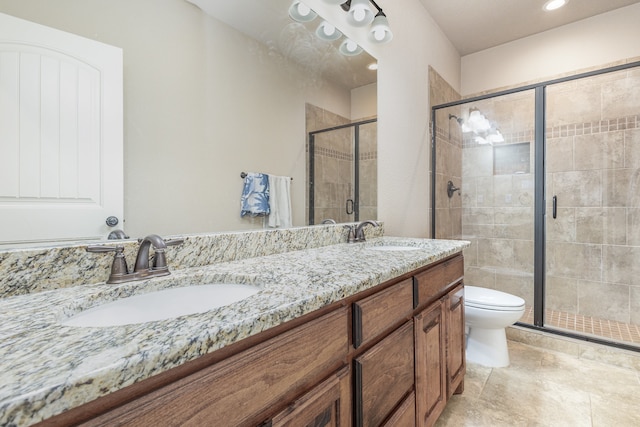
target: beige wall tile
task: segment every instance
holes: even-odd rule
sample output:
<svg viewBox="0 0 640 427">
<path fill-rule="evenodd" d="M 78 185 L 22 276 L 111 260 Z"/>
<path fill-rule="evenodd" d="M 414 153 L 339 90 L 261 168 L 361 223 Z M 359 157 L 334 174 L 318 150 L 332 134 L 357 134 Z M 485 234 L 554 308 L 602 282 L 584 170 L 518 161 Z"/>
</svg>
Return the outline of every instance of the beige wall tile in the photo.
<svg viewBox="0 0 640 427">
<path fill-rule="evenodd" d="M 495 270 L 490 268 L 482 268 L 469 266 L 465 265 L 464 280 L 465 285 L 484 287 L 492 289 L 495 289 Z"/>
<path fill-rule="evenodd" d="M 607 119 L 621 117 L 637 113 L 638 105 L 638 99 L 640 99 L 640 76 L 628 77 L 630 78 L 619 79 L 603 85 L 602 96 L 602 119 Z"/>
<path fill-rule="evenodd" d="M 640 246 L 640 208 L 628 208 L 627 211 L 627 245 Z"/>
<path fill-rule="evenodd" d="M 558 207 L 597 207 L 601 206 L 602 200 L 602 173 L 598 170 L 594 171 L 577 171 L 552 173 L 554 194 L 558 199 Z"/>
<path fill-rule="evenodd" d="M 546 153 L 545 159 L 547 172 L 551 172 L 570 171 L 574 169 L 573 156 L 573 137 L 563 137 L 559 138 L 547 138 Z"/>
<path fill-rule="evenodd" d="M 578 311 L 578 281 L 577 279 L 547 275 L 545 279 L 546 283 L 545 297 L 546 301 L 546 308 L 552 310 L 563 311 L 576 314 Z"/>
<path fill-rule="evenodd" d="M 601 245 L 548 242 L 546 251 L 547 269 L 547 274 L 552 276 L 567 277 L 589 280 L 601 280 L 602 276 L 603 252 Z"/>
<path fill-rule="evenodd" d="M 575 212 L 576 216 L 576 242 L 581 243 L 595 243 L 600 244 L 603 242 L 604 234 L 604 213 L 602 208 L 576 208 Z"/>
<path fill-rule="evenodd" d="M 601 107 L 602 103 L 601 86 L 597 84 L 593 84 L 576 89 L 575 81 L 549 86 L 546 95 L 547 126 L 552 126 L 595 121 L 601 119 Z"/>
<path fill-rule="evenodd" d="M 613 245 L 623 245 L 627 243 L 627 210 L 624 208 L 603 208 L 604 220 L 603 243 Z"/>
<path fill-rule="evenodd" d="M 478 239 L 478 261 L 481 266 L 505 268 L 513 268 L 514 252 L 514 241 L 503 239 Z"/>
<path fill-rule="evenodd" d="M 576 170 L 607 169 L 619 168 L 624 167 L 624 152 L 625 148 L 624 143 L 625 136 L 624 131 L 617 131 L 613 132 L 606 132 L 595 134 L 574 136 L 574 164 Z"/>
<path fill-rule="evenodd" d="M 640 167 L 640 129 L 629 129 L 624 132 L 625 162 L 624 168 L 639 169 Z"/>
<path fill-rule="evenodd" d="M 583 315 L 612 320 L 627 323 L 630 321 L 630 309 L 629 286 L 582 280 L 578 282 L 578 313 Z"/>
<path fill-rule="evenodd" d="M 480 146 L 478 147 L 464 148 L 462 151 L 462 175 L 466 177 L 491 176 L 493 175 L 493 150 L 491 146 Z"/>
<path fill-rule="evenodd" d="M 610 207 L 640 207 L 640 171 L 633 169 L 617 169 L 613 170 L 606 170 L 603 174 L 603 206 Z"/>
<path fill-rule="evenodd" d="M 547 241 L 574 242 L 576 241 L 576 229 L 575 208 L 558 208 L 556 217 L 554 220 L 552 213 L 552 208 L 549 206 L 546 210 L 546 237 Z"/>
<path fill-rule="evenodd" d="M 603 248 L 603 279 L 605 282 L 640 286 L 640 258 L 640 247 L 618 246 L 613 246 L 605 245 Z"/>
<path fill-rule="evenodd" d="M 496 289 L 519 297 L 524 299 L 527 306 L 533 306 L 534 298 L 534 288 L 533 275 L 534 274 L 502 270 L 496 270 Z"/>
<path fill-rule="evenodd" d="M 637 325 L 640 325 L 640 286 L 630 286 L 630 323 Z"/>
</svg>

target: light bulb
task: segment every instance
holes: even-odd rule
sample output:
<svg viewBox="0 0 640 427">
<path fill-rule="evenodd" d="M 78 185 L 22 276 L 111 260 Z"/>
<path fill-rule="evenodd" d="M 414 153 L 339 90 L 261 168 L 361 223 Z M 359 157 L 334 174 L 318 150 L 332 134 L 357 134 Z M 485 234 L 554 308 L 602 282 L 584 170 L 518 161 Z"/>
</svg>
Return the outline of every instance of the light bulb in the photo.
<svg viewBox="0 0 640 427">
<path fill-rule="evenodd" d="M 354 20 L 358 22 L 362 22 L 365 19 L 366 15 L 364 9 L 359 8 L 355 10 L 354 9 L 353 16 Z"/>
<path fill-rule="evenodd" d="M 348 40 L 346 44 L 346 49 L 350 52 L 355 52 L 357 49 L 357 44 L 354 42 L 350 40 Z"/>
<path fill-rule="evenodd" d="M 298 6 L 298 11 L 301 16 L 308 16 L 311 11 L 311 9 L 306 5 L 302 3 L 299 3 Z"/>
<path fill-rule="evenodd" d="M 325 23 L 323 26 L 323 31 L 326 36 L 331 36 L 335 33 L 336 27 L 328 23 Z"/>
<path fill-rule="evenodd" d="M 385 30 L 379 28 L 374 31 L 374 36 L 375 40 L 380 41 L 384 40 L 385 36 Z"/>
</svg>

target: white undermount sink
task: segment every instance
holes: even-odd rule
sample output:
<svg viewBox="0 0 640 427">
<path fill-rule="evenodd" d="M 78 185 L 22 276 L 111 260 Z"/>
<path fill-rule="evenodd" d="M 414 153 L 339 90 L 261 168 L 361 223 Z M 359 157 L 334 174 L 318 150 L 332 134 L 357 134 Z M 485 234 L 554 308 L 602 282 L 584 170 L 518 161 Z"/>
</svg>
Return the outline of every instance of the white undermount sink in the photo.
<svg viewBox="0 0 640 427">
<path fill-rule="evenodd" d="M 260 286 L 240 284 L 217 283 L 213 284 L 198 285 L 170 288 L 124 298 L 103 304 L 83 311 L 61 322 L 64 326 L 93 327 L 103 327 L 142 323 L 168 319 L 190 314 L 201 313 L 236 302 L 240 301 L 260 291 Z"/>
<path fill-rule="evenodd" d="M 375 246 L 367 247 L 367 249 L 377 251 L 410 251 L 419 250 L 422 248 L 411 246 L 404 246 L 388 245 L 384 245 L 382 246 Z"/>
</svg>

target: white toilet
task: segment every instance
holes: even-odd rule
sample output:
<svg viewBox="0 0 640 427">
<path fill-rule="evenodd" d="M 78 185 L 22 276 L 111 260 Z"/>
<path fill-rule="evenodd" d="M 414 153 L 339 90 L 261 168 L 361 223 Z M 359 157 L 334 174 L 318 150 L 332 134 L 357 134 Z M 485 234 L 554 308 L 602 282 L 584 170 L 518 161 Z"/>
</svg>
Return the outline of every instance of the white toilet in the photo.
<svg viewBox="0 0 640 427">
<path fill-rule="evenodd" d="M 466 329 L 468 329 L 466 353 L 467 361 L 490 367 L 505 367 L 509 365 L 509 356 L 506 337 L 505 328 L 519 320 L 525 312 L 525 302 L 522 298 L 500 291 L 479 287 L 464 285 L 465 293 L 464 304 Z"/>
</svg>

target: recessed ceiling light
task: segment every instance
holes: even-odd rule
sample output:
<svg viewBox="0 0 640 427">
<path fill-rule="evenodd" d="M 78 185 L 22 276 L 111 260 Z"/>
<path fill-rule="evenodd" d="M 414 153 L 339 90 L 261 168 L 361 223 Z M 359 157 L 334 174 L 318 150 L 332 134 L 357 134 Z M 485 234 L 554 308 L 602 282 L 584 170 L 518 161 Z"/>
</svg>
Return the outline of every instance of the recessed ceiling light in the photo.
<svg viewBox="0 0 640 427">
<path fill-rule="evenodd" d="M 555 10 L 565 5 L 568 1 L 569 0 L 549 0 L 544 4 L 543 9 L 546 11 L 550 11 Z"/>
<path fill-rule="evenodd" d="M 366 67 L 370 70 L 373 71 L 378 69 L 378 65 L 377 62 L 375 62 L 370 64 Z"/>
</svg>

